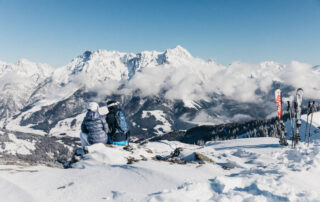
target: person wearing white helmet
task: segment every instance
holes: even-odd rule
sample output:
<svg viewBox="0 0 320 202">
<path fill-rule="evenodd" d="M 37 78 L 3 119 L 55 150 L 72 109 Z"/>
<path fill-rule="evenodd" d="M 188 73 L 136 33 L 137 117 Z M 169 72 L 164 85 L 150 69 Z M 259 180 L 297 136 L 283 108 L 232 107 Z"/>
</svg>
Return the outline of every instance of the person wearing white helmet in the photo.
<svg viewBox="0 0 320 202">
<path fill-rule="evenodd" d="M 104 143 L 104 144 L 108 142 L 108 137 L 109 129 L 104 116 L 100 115 L 99 110 L 99 105 L 95 102 L 89 102 L 87 105 L 87 110 L 88 110 L 84 119 L 81 126 L 81 133 L 80 135 L 81 143 L 83 147 L 97 143 Z"/>
<path fill-rule="evenodd" d="M 96 111 L 100 110 L 99 109 L 99 107 L 97 103 L 95 102 L 89 102 L 87 105 L 87 110 Z"/>
</svg>

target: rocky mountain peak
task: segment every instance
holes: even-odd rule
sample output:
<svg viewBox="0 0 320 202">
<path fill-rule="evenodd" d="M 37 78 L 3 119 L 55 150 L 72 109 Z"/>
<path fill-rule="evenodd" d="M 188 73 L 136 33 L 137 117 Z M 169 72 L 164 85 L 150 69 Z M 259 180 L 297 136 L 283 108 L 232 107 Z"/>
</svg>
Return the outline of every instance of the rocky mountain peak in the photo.
<svg viewBox="0 0 320 202">
<path fill-rule="evenodd" d="M 164 53 L 165 55 L 170 56 L 178 56 L 188 58 L 192 57 L 192 56 L 186 49 L 179 45 L 174 48 L 172 49 L 167 49 Z"/>
</svg>

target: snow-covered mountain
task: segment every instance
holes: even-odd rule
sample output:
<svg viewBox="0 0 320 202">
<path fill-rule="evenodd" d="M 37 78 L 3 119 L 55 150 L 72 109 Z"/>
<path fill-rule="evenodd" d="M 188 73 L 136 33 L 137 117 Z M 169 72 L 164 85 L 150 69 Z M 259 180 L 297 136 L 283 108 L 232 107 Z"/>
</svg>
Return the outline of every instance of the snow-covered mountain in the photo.
<svg viewBox="0 0 320 202">
<path fill-rule="evenodd" d="M 131 79 L 136 73 L 141 71 L 145 68 L 149 68 L 167 65 L 176 65 L 189 64 L 191 61 L 200 59 L 193 58 L 189 52 L 180 46 L 175 47 L 177 48 L 167 50 L 163 52 L 151 51 L 145 51 L 137 54 L 129 53 L 123 53 L 116 51 L 99 50 L 95 51 L 87 51 L 72 60 L 71 62 L 64 66 L 55 70 L 51 76 L 41 83 L 33 94 L 30 104 L 44 99 L 57 101 L 57 99 L 62 99 L 72 95 L 76 91 L 81 88 L 97 88 L 105 94 L 110 94 L 117 90 L 119 86 Z"/>
<path fill-rule="evenodd" d="M 138 71 L 140 71 L 144 68 L 153 67 L 165 64 L 172 64 L 177 65 L 186 64 L 194 59 L 188 51 L 180 46 L 175 47 L 177 48 L 167 50 L 163 53 L 155 51 L 145 51 L 137 54 L 129 53 L 124 53 L 116 51 L 99 50 L 95 51 L 87 51 L 83 54 L 75 58 L 68 64 L 56 70 L 52 76 L 52 81 L 60 84 L 61 85 L 66 85 L 73 82 L 77 82 L 88 87 L 93 87 L 106 81 L 113 80 L 115 81 L 126 80 L 130 78 Z"/>
<path fill-rule="evenodd" d="M 144 51 L 138 54 L 103 50 L 87 51 L 64 66 L 54 70 L 47 66 L 29 62 L 23 60 L 10 68 L 5 63 L 1 63 L 1 86 L 8 89 L 9 93 L 3 93 L 0 101 L 2 108 L 0 117 L 2 126 L 10 130 L 28 131 L 40 134 L 48 133 L 52 135 L 66 134 L 72 136 L 78 135 L 79 127 L 85 112 L 85 102 L 93 100 L 99 102 L 101 107 L 105 105 L 105 99 L 115 99 L 120 101 L 129 119 L 134 135 L 144 136 L 165 134 L 173 130 L 187 129 L 193 126 L 207 124 L 213 125 L 231 122 L 238 122 L 270 116 L 274 113 L 275 106 L 273 93 L 275 88 L 283 88 L 285 98 L 294 95 L 296 88 L 301 87 L 305 89 L 305 99 L 320 99 L 319 77 L 320 72 L 310 65 L 293 61 L 290 65 L 284 65 L 271 61 L 262 62 L 258 64 L 250 64 L 238 61 L 233 63 L 227 67 L 210 60 L 206 61 L 202 59 L 193 57 L 188 51 L 179 45 L 175 48 L 166 50 L 162 52 L 152 51 Z M 14 81 L 23 81 L 23 85 L 19 82 L 12 85 L 2 81 L 10 80 L 12 84 L 12 77 L 7 69 L 12 69 L 11 72 L 21 72 L 13 75 L 24 75 L 28 79 L 13 79 Z"/>
<path fill-rule="evenodd" d="M 8 64 L 0 61 L 0 104 L 0 120 L 6 119 L 10 117 L 16 113 L 28 104 L 28 102 L 34 91 L 38 86 L 42 82 L 48 77 L 50 76 L 53 70 L 49 65 L 31 62 L 26 59 L 20 59 L 17 63 L 13 64 Z"/>
</svg>

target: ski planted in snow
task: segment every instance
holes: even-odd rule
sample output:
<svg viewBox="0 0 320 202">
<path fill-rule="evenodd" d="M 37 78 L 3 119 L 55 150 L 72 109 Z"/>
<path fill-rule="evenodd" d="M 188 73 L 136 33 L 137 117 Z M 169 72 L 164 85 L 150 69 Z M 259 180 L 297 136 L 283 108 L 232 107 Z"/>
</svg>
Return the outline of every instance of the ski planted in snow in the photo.
<svg viewBox="0 0 320 202">
<path fill-rule="evenodd" d="M 280 131 L 280 137 L 279 144 L 287 146 L 288 144 L 288 143 L 285 136 L 286 132 L 286 129 L 282 119 L 282 96 L 280 88 L 275 91 L 275 99 L 277 106 L 278 117 L 279 121 Z"/>
<path fill-rule="evenodd" d="M 296 120 L 296 132 L 295 137 L 293 141 L 294 141 L 294 146 L 298 144 L 301 139 L 300 137 L 301 119 L 301 114 L 302 108 L 301 110 L 303 95 L 304 93 L 302 88 L 298 88 L 296 92 L 296 100 L 294 108 L 295 108 Z"/>
</svg>

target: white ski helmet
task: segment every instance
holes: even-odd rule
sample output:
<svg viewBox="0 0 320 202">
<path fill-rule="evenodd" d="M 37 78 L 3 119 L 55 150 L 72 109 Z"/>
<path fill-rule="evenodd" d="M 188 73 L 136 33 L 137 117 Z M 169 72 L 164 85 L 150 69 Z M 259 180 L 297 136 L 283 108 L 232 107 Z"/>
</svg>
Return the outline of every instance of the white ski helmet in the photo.
<svg viewBox="0 0 320 202">
<path fill-rule="evenodd" d="M 89 102 L 87 105 L 87 109 L 93 111 L 98 111 L 99 105 L 95 102 Z"/>
</svg>

